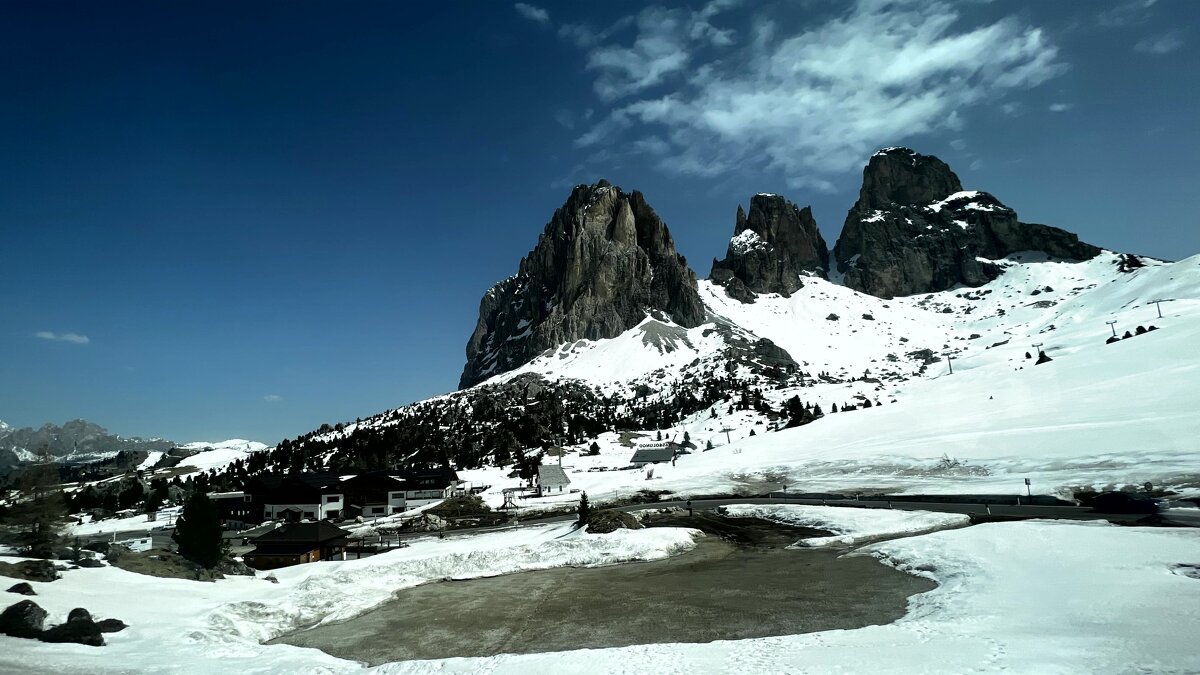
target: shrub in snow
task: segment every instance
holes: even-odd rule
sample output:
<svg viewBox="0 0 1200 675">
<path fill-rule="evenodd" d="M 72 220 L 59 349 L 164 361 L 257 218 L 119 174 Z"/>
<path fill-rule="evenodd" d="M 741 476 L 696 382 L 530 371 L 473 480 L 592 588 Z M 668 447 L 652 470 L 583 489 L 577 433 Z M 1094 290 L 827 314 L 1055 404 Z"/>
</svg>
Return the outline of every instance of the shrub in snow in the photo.
<svg viewBox="0 0 1200 675">
<path fill-rule="evenodd" d="M 97 622 L 97 625 L 103 633 L 119 632 L 128 627 L 123 621 L 113 618 L 109 618 Z"/>
<path fill-rule="evenodd" d="M 589 534 L 607 534 L 619 529 L 641 529 L 642 525 L 635 517 L 626 512 L 614 510 L 591 511 L 587 525 Z"/>
<path fill-rule="evenodd" d="M 99 647 L 105 644 L 100 627 L 91 619 L 90 614 L 82 610 L 86 617 L 80 616 L 75 619 L 69 619 L 66 623 L 58 625 L 44 631 L 37 636 L 40 641 L 52 643 L 73 643 Z M 72 611 L 73 616 L 80 610 Z"/>
</svg>

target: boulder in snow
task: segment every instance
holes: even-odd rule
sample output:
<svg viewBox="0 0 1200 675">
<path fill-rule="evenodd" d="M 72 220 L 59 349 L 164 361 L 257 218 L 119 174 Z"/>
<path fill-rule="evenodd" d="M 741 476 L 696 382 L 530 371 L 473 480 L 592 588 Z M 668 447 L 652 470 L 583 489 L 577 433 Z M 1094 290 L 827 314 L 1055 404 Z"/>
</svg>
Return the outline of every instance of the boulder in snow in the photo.
<svg viewBox="0 0 1200 675">
<path fill-rule="evenodd" d="M 31 600 L 23 600 L 7 608 L 0 615 L 0 632 L 13 637 L 28 638 L 36 638 L 42 632 L 47 612 Z"/>
</svg>

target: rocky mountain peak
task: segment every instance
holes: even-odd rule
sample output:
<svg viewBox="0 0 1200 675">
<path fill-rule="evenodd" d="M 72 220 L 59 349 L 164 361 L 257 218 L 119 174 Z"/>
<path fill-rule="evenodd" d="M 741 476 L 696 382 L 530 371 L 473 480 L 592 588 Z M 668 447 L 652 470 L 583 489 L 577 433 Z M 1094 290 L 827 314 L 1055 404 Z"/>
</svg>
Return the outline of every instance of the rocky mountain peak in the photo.
<svg viewBox="0 0 1200 675">
<path fill-rule="evenodd" d="M 945 162 L 934 156 L 920 154 L 906 147 L 889 147 L 876 152 L 870 159 L 863 172 L 863 182 L 856 207 L 864 209 L 881 209 L 893 204 L 900 205 L 924 204 L 939 200 L 963 190 L 960 180 Z"/>
<path fill-rule="evenodd" d="M 574 340 L 612 338 L 639 324 L 650 311 L 680 326 L 695 327 L 705 319 L 705 312 L 696 289 L 696 281 L 684 258 L 676 252 L 670 232 L 639 192 L 626 193 L 603 179 L 593 184 L 576 186 L 545 227 L 535 247 L 520 261 L 517 274 L 494 285 L 481 299 L 479 319 L 466 347 L 467 361 L 459 385 L 467 388 L 492 376 L 519 367 L 549 349 Z"/>
<path fill-rule="evenodd" d="M 748 215 L 739 204 L 736 216 L 734 235 L 731 239 L 724 260 L 714 260 L 710 278 L 725 288 L 730 297 L 752 303 L 756 293 L 778 293 L 787 297 L 802 286 L 801 275 L 812 273 L 825 278 L 829 265 L 827 245 L 821 236 L 809 207 L 800 208 L 780 195 L 760 193 L 751 197 Z"/>
<path fill-rule="evenodd" d="M 964 191 L 958 178 L 949 167 L 937 157 L 922 155 L 906 148 L 888 148 L 873 155 L 864 171 L 859 199 L 849 211 L 840 237 L 834 249 L 834 257 L 848 287 L 877 296 L 890 297 L 940 291 L 957 285 L 980 286 L 1000 274 L 1000 267 L 990 262 L 1020 251 L 1039 251 L 1056 258 L 1071 260 L 1091 259 L 1101 249 L 1079 241 L 1076 235 L 1050 226 L 1019 222 L 1015 212 L 986 191 Z"/>
</svg>

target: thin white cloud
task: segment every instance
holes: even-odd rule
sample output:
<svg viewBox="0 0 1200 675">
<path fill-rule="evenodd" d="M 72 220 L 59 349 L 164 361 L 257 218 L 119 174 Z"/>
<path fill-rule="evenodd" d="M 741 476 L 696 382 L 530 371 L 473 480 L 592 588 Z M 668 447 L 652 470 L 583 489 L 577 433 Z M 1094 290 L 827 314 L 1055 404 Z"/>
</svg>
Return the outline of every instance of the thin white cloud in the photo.
<svg viewBox="0 0 1200 675">
<path fill-rule="evenodd" d="M 282 396 L 275 394 L 268 394 L 263 397 L 263 400 L 270 403 L 279 402 L 283 400 Z"/>
<path fill-rule="evenodd" d="M 90 340 L 87 336 L 71 332 L 63 333 L 57 333 L 49 331 L 38 331 L 33 334 L 36 338 L 53 341 L 84 345 L 89 344 Z"/>
<path fill-rule="evenodd" d="M 597 70 L 596 91 L 605 101 L 630 96 L 576 139 L 576 146 L 589 148 L 614 141 L 644 141 L 635 147 L 644 152 L 654 150 L 659 168 L 676 173 L 711 177 L 743 168 L 782 170 L 793 187 L 832 188 L 827 175 L 857 169 L 874 148 L 933 132 L 959 130 L 964 124 L 962 112 L 1014 91 L 1036 86 L 1064 72 L 1057 50 L 1042 31 L 1010 17 L 981 25 L 963 26 L 955 5 L 937 0 L 860 0 L 852 10 L 789 36 L 772 20 L 752 16 L 750 38 L 737 46 L 708 38 L 702 51 L 691 40 L 696 21 L 710 22 L 711 15 L 650 7 L 638 14 L 632 44 L 602 44 L 589 49 L 589 68 Z M 665 94 L 649 95 L 650 87 L 670 84 Z"/>
<path fill-rule="evenodd" d="M 566 129 L 570 130 L 574 129 L 576 125 L 575 117 L 570 110 L 560 108 L 554 111 L 554 118 L 557 123 Z"/>
<path fill-rule="evenodd" d="M 662 84 L 669 78 L 685 72 L 697 47 L 729 47 L 736 42 L 735 30 L 716 26 L 713 20 L 721 13 L 739 4 L 740 0 L 711 0 L 698 11 L 650 5 L 635 15 L 623 17 L 601 32 L 582 25 L 570 24 L 560 26 L 559 35 L 588 50 L 587 69 L 598 72 L 593 88 L 602 99 L 612 101 Z M 632 26 L 635 34 L 632 43 L 609 42 L 612 37 L 623 33 Z"/>
<path fill-rule="evenodd" d="M 1095 20 L 1100 26 L 1108 28 L 1117 28 L 1145 23 L 1150 17 L 1150 9 L 1158 0 L 1127 0 L 1098 13 Z"/>
<path fill-rule="evenodd" d="M 1052 112 L 1064 112 L 1070 110 L 1073 106 L 1072 104 L 1059 102 L 1061 103 L 1053 103 L 1048 106 L 1048 110 Z"/>
<path fill-rule="evenodd" d="M 514 7 L 520 16 L 526 19 L 545 26 L 550 26 L 550 19 L 548 11 L 543 8 L 524 3 L 515 3 Z"/>
<path fill-rule="evenodd" d="M 1176 51 L 1184 46 L 1184 42 L 1181 34 L 1177 31 L 1172 31 L 1162 35 L 1149 37 L 1142 39 L 1134 45 L 1133 49 L 1138 52 L 1156 55 L 1163 55 Z"/>
</svg>

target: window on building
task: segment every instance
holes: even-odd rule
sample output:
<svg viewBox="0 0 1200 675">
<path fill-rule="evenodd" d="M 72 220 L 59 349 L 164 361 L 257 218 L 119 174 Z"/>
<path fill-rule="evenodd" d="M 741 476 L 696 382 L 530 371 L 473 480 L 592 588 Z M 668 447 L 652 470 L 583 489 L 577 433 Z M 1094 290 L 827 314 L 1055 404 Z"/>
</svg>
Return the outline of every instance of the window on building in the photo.
<svg viewBox="0 0 1200 675">
<path fill-rule="evenodd" d="M 325 499 L 326 503 L 333 503 L 339 501 L 340 497 L 339 495 L 327 495 Z"/>
<path fill-rule="evenodd" d="M 310 511 L 304 511 L 303 513 L 303 517 L 306 518 L 311 519 L 315 517 L 315 516 L 314 512 Z"/>
</svg>

